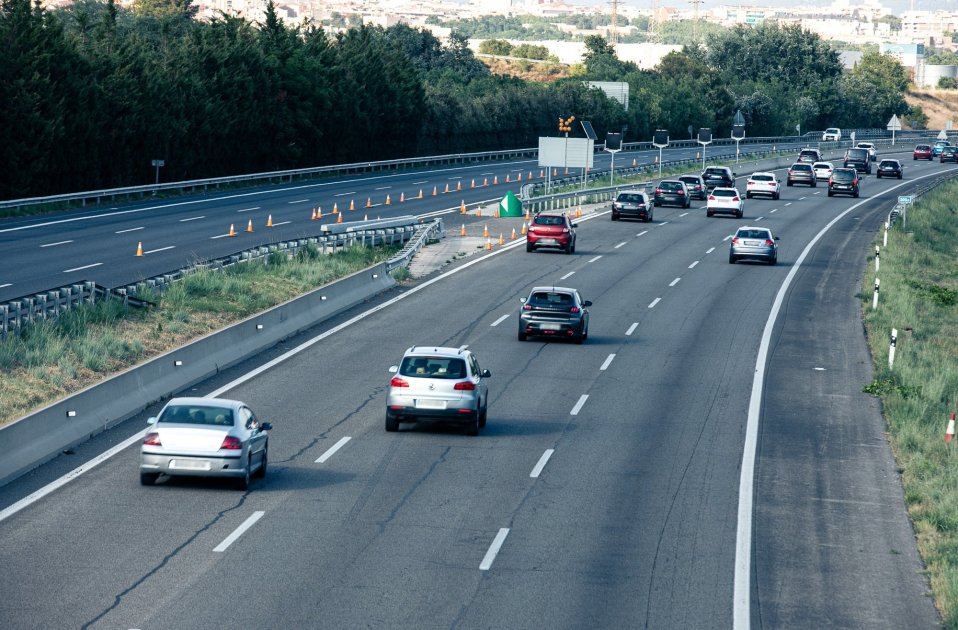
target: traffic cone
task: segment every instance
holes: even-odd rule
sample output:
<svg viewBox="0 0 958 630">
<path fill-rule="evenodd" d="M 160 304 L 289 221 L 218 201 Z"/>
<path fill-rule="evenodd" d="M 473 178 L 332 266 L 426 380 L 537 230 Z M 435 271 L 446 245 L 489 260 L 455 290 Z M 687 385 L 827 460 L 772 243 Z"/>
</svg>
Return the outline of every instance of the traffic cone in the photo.
<svg viewBox="0 0 958 630">
<path fill-rule="evenodd" d="M 696 155 L 696 160 L 700 159 L 701 157 L 701 156 L 700 152 L 697 152 Z"/>
<path fill-rule="evenodd" d="M 501 218 L 500 217 L 500 211 L 498 206 L 497 205 L 494 216 L 497 219 Z"/>
<path fill-rule="evenodd" d="M 488 226 L 486 225 L 485 224 L 484 229 L 483 236 L 488 238 L 489 236 Z"/>
<path fill-rule="evenodd" d="M 520 235 L 524 236 L 527 234 L 527 230 L 526 223 L 525 220 L 522 224 Z"/>
<path fill-rule="evenodd" d="M 450 191 L 448 182 L 445 186 L 444 191 L 444 193 L 448 193 Z"/>
<path fill-rule="evenodd" d="M 234 225 L 232 224 L 231 223 L 230 228 L 228 235 L 230 237 L 235 237 L 236 235 L 236 233 L 234 229 Z"/>
<path fill-rule="evenodd" d="M 513 226 L 511 235 L 510 240 L 516 240 L 517 238 L 517 234 L 515 229 Z"/>
<path fill-rule="evenodd" d="M 505 181 L 506 183 L 510 183 L 510 175 L 508 174 L 507 173 Z M 495 181 L 494 179 L 494 183 L 496 183 Z M 521 179 L 521 174 L 520 177 Z"/>
<path fill-rule="evenodd" d="M 564 175 L 568 175 L 568 167 L 566 167 L 564 171 Z"/>
<path fill-rule="evenodd" d="M 556 177 L 558 174 L 558 172 L 556 168 L 554 168 L 553 173 L 553 177 Z"/>
<path fill-rule="evenodd" d="M 481 205 L 477 205 L 476 211 L 476 215 L 477 217 L 481 217 L 482 216 L 482 212 Z"/>
<path fill-rule="evenodd" d="M 342 223 L 342 214 L 340 213 L 338 214 L 337 215 L 337 223 Z"/>
<path fill-rule="evenodd" d="M 317 219 L 317 215 L 316 208 L 314 208 L 312 209 L 311 220 L 315 220 Z"/>
<path fill-rule="evenodd" d="M 637 161 L 634 157 L 632 164 L 632 167 L 636 167 L 637 165 Z"/>
<path fill-rule="evenodd" d="M 400 203 L 403 203 L 404 201 L 404 192 L 401 192 L 400 201 Z"/>
<path fill-rule="evenodd" d="M 321 219 L 322 217 L 322 213 L 321 206 L 316 208 L 316 217 L 317 219 Z"/>
<path fill-rule="evenodd" d="M 467 213 L 466 206 L 464 200 L 462 200 L 460 207 L 460 214 L 464 214 L 463 215 Z"/>
<path fill-rule="evenodd" d="M 545 176 L 544 173 L 544 169 L 540 169 L 540 173 L 539 177 L 542 178 Z"/>
<path fill-rule="evenodd" d="M 390 195 L 387 194 L 386 200 L 385 201 L 385 205 L 389 205 L 391 204 Z"/>
<path fill-rule="evenodd" d="M 354 211 L 355 209 L 354 199 L 353 201 L 351 198 L 349 208 L 350 211 Z"/>
<path fill-rule="evenodd" d="M 498 183 L 498 181 L 497 176 L 494 176 L 493 185 L 497 185 Z"/>
<path fill-rule="evenodd" d="M 434 188 L 432 195 L 435 196 L 437 196 L 438 192 L 437 188 L 435 185 Z"/>
<path fill-rule="evenodd" d="M 483 182 L 483 186 L 488 186 L 488 179 L 486 178 L 484 178 Z"/>
<path fill-rule="evenodd" d="M 418 198 L 421 199 L 423 199 L 423 192 L 420 188 Z"/>
<path fill-rule="evenodd" d="M 142 242 L 138 242 L 138 246 L 137 247 L 135 256 L 140 257 L 144 256 L 143 255 Z"/>
<path fill-rule="evenodd" d="M 266 226 L 268 228 L 272 228 L 273 226 L 273 224 L 271 214 L 268 215 L 268 220 Z"/>
<path fill-rule="evenodd" d="M 364 217 L 363 222 L 368 221 L 368 215 L 366 214 L 364 214 Z"/>
<path fill-rule="evenodd" d="M 504 245 L 504 241 L 503 234 L 501 231 L 500 234 L 498 242 L 499 246 L 500 246 Z"/>
<path fill-rule="evenodd" d="M 657 155 L 654 159 L 654 164 L 658 164 L 659 160 L 658 156 Z"/>
<path fill-rule="evenodd" d="M 367 199 L 366 206 L 364 207 L 368 208 L 372 207 L 371 200 L 371 199 L 369 196 Z"/>
<path fill-rule="evenodd" d="M 336 202 L 334 202 L 333 214 L 339 214 L 338 207 L 338 203 Z"/>
<path fill-rule="evenodd" d="M 475 181 L 474 178 L 471 182 L 470 188 L 475 188 Z"/>
<path fill-rule="evenodd" d="M 485 248 L 488 252 L 489 251 L 492 249 L 492 244 L 490 239 L 488 237 L 486 243 Z"/>
<path fill-rule="evenodd" d="M 461 191 L 461 180 L 457 181 L 456 189 L 457 191 Z"/>
<path fill-rule="evenodd" d="M 955 433 L 955 412 L 951 412 L 949 419 L 945 436 L 946 443 L 950 443 L 954 439 Z"/>
<path fill-rule="evenodd" d="M 527 223 L 530 219 L 530 211 L 531 210 L 527 209 L 525 215 L 525 220 Z"/>
<path fill-rule="evenodd" d="M 253 232 L 253 228 L 251 219 L 250 219 L 246 230 L 248 233 L 252 233 Z"/>
<path fill-rule="evenodd" d="M 460 231 L 460 237 L 465 237 L 466 235 L 466 230 L 464 224 L 462 224 Z"/>
<path fill-rule="evenodd" d="M 521 172 L 519 173 L 518 173 L 516 181 L 522 181 L 522 176 Z"/>
</svg>

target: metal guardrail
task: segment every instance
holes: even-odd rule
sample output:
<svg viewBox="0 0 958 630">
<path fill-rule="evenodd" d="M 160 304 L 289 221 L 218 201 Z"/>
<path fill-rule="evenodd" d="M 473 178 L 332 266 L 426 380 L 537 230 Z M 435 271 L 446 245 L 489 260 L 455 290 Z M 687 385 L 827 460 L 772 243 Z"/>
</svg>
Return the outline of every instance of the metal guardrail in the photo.
<svg viewBox="0 0 958 630">
<path fill-rule="evenodd" d="M 385 266 L 387 273 L 399 267 L 406 266 L 414 255 L 431 239 L 440 238 L 443 233 L 443 220 L 440 218 L 436 218 L 427 224 L 420 224 L 415 233 L 396 257 L 386 261 Z"/>
<path fill-rule="evenodd" d="M 0 304 L 0 342 L 12 335 L 18 336 L 25 327 L 35 322 L 52 319 L 69 310 L 104 299 L 120 299 L 125 305 L 137 307 L 151 305 L 148 301 L 138 298 L 137 294 L 141 287 L 162 293 L 172 283 L 201 270 L 221 270 L 240 263 L 264 259 L 277 253 L 293 256 L 302 249 L 311 246 L 317 247 L 322 254 L 333 253 L 354 245 L 373 247 L 413 241 L 422 234 L 428 234 L 435 221 L 425 227 L 414 215 L 395 219 L 334 224 L 321 236 L 301 238 L 248 249 L 223 257 L 201 262 L 149 278 L 137 284 L 108 288 L 86 281 L 48 290 Z M 388 270 L 407 263 L 411 253 L 405 254 L 405 259 L 389 268 L 390 263 L 402 259 L 402 252 L 386 264 Z M 401 251 L 408 252 L 408 246 Z"/>
<path fill-rule="evenodd" d="M 937 187 L 954 179 L 958 178 L 958 169 L 954 169 L 935 177 L 921 183 L 910 195 L 912 198 L 912 205 L 919 198 Z M 903 216 L 903 230 L 904 228 L 904 222 L 907 216 L 907 204 L 896 203 L 892 209 L 888 213 L 886 221 L 886 229 L 891 227 L 895 222 L 899 216 Z"/>
</svg>

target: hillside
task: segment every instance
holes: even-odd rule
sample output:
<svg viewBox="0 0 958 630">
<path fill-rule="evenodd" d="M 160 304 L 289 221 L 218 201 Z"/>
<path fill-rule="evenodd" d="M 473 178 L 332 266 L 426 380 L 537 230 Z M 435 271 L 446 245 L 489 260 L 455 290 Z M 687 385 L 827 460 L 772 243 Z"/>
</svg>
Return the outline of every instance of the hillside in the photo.
<svg viewBox="0 0 958 630">
<path fill-rule="evenodd" d="M 491 72 L 495 74 L 512 76 L 534 82 L 544 82 L 553 81 L 570 75 L 570 66 L 560 63 L 506 58 L 487 55 L 477 55 L 478 59 L 488 66 Z"/>
<path fill-rule="evenodd" d="M 958 90 L 913 90 L 905 94 L 906 102 L 911 106 L 920 106 L 928 118 L 928 129 L 935 130 L 945 129 L 948 119 L 958 124 Z"/>
</svg>

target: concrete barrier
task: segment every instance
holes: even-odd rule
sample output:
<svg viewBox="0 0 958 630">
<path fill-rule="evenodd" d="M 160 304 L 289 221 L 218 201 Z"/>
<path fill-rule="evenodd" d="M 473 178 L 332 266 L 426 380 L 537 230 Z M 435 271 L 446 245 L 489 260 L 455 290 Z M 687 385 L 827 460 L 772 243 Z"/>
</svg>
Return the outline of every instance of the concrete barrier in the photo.
<svg viewBox="0 0 958 630">
<path fill-rule="evenodd" d="M 329 284 L 136 366 L 0 428 L 0 486 L 51 459 L 65 449 L 84 441 L 140 412 L 153 402 L 173 395 L 275 345 L 280 341 L 342 312 L 396 285 L 383 262 Z"/>
</svg>

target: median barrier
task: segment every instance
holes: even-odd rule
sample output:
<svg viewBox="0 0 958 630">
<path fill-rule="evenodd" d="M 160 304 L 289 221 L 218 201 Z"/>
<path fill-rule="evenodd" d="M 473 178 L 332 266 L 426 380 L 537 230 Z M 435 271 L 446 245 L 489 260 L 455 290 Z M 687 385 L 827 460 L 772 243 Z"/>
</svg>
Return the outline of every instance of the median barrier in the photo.
<svg viewBox="0 0 958 630">
<path fill-rule="evenodd" d="M 173 395 L 271 347 L 283 339 L 307 329 L 356 305 L 396 285 L 383 262 L 324 286 L 152 359 L 21 418 L 0 428 L 0 486 L 55 457 L 61 452 L 139 413 L 151 403 Z"/>
</svg>

